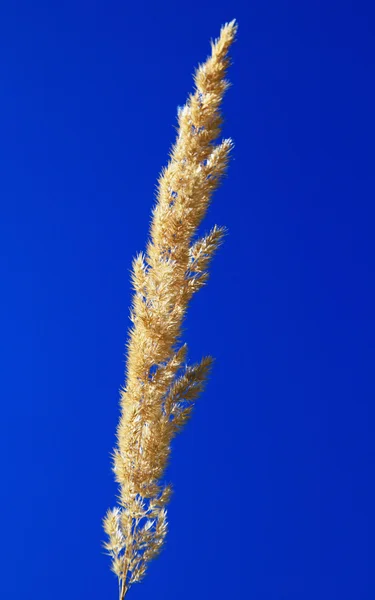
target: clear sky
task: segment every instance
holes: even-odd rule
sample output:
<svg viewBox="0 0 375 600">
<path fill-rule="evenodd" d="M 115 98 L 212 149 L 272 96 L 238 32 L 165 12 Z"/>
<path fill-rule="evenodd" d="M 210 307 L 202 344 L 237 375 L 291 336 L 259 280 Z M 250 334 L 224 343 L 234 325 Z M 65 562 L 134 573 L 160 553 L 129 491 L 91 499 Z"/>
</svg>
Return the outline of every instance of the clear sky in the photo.
<svg viewBox="0 0 375 600">
<path fill-rule="evenodd" d="M 375 597 L 374 564 L 374 332 L 374 9 L 372 1 L 297 0 L 85 1 L 9 0 L 0 6 L 0 140 L 1 414 L 0 428 L 2 525 L 0 599 L 9 600 L 105 600 L 117 598 L 117 584 L 101 547 L 101 520 L 107 508 L 114 505 L 116 490 L 109 464 L 118 414 L 118 389 L 123 382 L 124 352 L 130 298 L 129 271 L 133 255 L 144 248 L 157 177 L 173 140 L 177 106 L 185 103 L 194 66 L 205 58 L 221 24 L 236 17 L 240 26 L 230 74 L 233 86 L 225 99 L 225 135 L 233 137 L 236 145 L 228 177 L 216 195 L 203 229 L 215 223 L 229 227 L 227 241 L 215 259 L 209 284 L 193 301 L 185 328 L 191 361 L 210 353 L 217 358 L 212 378 L 187 429 L 175 441 L 168 476 L 175 489 L 169 512 L 170 531 L 164 553 L 152 565 L 144 582 L 130 590 L 133 600 L 229 600 L 369 600 Z"/>
</svg>

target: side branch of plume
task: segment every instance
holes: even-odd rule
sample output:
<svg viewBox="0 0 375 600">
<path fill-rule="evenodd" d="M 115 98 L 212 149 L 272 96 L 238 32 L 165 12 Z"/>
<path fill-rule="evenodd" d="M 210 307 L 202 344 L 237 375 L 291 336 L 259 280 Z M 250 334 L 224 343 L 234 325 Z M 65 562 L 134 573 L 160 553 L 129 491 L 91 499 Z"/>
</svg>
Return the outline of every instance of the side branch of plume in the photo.
<svg viewBox="0 0 375 600">
<path fill-rule="evenodd" d="M 188 420 L 207 379 L 212 361 L 209 356 L 192 366 L 185 366 L 187 345 L 180 345 L 181 329 L 190 299 L 207 281 L 211 259 L 222 242 L 225 230 L 216 226 L 206 235 L 196 240 L 196 232 L 208 209 L 213 192 L 219 185 L 226 171 L 232 146 L 230 138 L 215 144 L 220 133 L 222 121 L 220 110 L 223 96 L 229 85 L 225 77 L 229 64 L 228 51 L 235 37 L 237 26 L 234 20 L 222 27 L 219 38 L 211 44 L 211 54 L 194 74 L 195 89 L 178 113 L 177 139 L 171 150 L 169 163 L 162 172 L 158 182 L 157 200 L 153 211 L 148 245 L 145 253 L 140 254 L 133 260 L 132 281 L 134 292 L 131 311 L 132 325 L 128 336 L 125 386 L 121 392 L 121 413 L 117 433 L 117 444 L 113 454 L 113 468 L 119 487 L 119 506 L 108 511 L 104 521 L 104 528 L 108 538 L 105 547 L 112 558 L 112 569 L 119 579 L 120 600 L 124 598 L 130 586 L 144 577 L 148 563 L 160 552 L 167 532 L 166 508 L 172 489 L 161 481 L 169 459 L 171 441 Z"/>
</svg>

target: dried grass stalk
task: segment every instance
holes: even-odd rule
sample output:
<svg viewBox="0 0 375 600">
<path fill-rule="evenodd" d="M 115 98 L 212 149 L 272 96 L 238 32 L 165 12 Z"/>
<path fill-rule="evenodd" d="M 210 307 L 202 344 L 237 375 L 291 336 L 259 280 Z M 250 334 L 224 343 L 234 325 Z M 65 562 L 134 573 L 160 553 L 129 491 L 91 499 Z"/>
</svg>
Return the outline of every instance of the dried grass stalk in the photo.
<svg viewBox="0 0 375 600">
<path fill-rule="evenodd" d="M 186 345 L 179 347 L 181 327 L 190 299 L 207 281 L 210 262 L 224 235 L 224 229 L 215 226 L 207 235 L 195 241 L 196 232 L 208 208 L 213 191 L 218 187 L 227 167 L 232 142 L 229 138 L 215 145 L 221 129 L 220 107 L 223 96 L 229 85 L 225 77 L 229 64 L 228 51 L 235 37 L 237 26 L 233 20 L 222 27 L 219 38 L 211 44 L 211 56 L 194 72 L 195 89 L 178 113 L 178 136 L 171 151 L 169 163 L 159 177 L 157 201 L 153 211 L 149 243 L 145 254 L 139 254 L 133 262 L 132 279 L 134 294 L 131 312 L 132 327 L 129 334 L 125 386 L 121 392 L 121 414 L 117 432 L 117 446 L 114 451 L 114 473 L 119 486 L 119 507 L 109 510 L 104 520 L 104 528 L 108 538 L 105 547 L 112 557 L 112 569 L 118 578 L 120 600 L 124 598 L 131 585 L 144 577 L 148 562 L 159 553 L 167 532 L 166 506 L 171 494 L 171 487 L 161 482 L 168 461 L 172 439 L 188 420 L 195 402 L 202 390 L 209 372 L 212 359 L 205 356 L 199 364 L 185 367 Z"/>
</svg>

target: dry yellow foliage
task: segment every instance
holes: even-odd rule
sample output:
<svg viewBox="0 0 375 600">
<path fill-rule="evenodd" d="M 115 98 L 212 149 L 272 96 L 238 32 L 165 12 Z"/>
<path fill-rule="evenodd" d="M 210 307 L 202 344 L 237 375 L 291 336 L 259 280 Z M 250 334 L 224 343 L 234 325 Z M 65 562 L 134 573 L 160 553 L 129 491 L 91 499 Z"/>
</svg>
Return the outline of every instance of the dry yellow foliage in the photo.
<svg viewBox="0 0 375 600">
<path fill-rule="evenodd" d="M 213 192 L 218 186 L 227 168 L 232 142 L 229 138 L 215 145 L 221 129 L 220 105 L 229 84 L 225 77 L 229 64 L 228 51 L 235 37 L 237 24 L 233 21 L 222 26 L 219 38 L 211 44 L 211 56 L 194 72 L 195 89 L 178 113 L 178 133 L 167 167 L 162 171 L 158 184 L 157 201 L 153 211 L 149 243 L 145 254 L 139 254 L 133 262 L 132 281 L 134 292 L 131 314 L 132 327 L 129 334 L 125 385 L 121 393 L 121 414 L 117 432 L 117 446 L 114 451 L 114 473 L 119 486 L 119 507 L 109 510 L 103 522 L 108 539 L 105 547 L 112 557 L 112 568 L 119 581 L 119 595 L 122 600 L 132 584 L 142 579 L 149 561 L 159 553 L 167 533 L 166 506 L 171 494 L 170 486 L 163 484 L 162 479 L 170 453 L 171 440 L 187 421 L 207 378 L 212 359 L 206 356 L 199 364 L 185 367 L 186 345 L 179 346 L 182 325 L 190 298 L 207 282 L 209 264 L 224 235 L 224 228 L 215 227 L 205 236 L 195 241 L 197 229 L 206 213 Z"/>
</svg>

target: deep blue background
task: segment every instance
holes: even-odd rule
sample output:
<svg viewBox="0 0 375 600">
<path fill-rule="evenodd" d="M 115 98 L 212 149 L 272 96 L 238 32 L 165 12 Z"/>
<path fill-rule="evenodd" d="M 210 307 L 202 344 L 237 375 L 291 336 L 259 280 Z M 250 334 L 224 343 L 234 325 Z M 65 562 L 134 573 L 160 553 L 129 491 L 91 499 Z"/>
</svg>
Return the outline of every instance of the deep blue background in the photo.
<svg viewBox="0 0 375 600">
<path fill-rule="evenodd" d="M 240 25 L 230 76 L 234 85 L 225 99 L 225 135 L 233 136 L 236 145 L 228 179 L 216 195 L 204 229 L 215 223 L 229 227 L 228 239 L 214 262 L 210 284 L 194 299 L 186 325 L 191 361 L 211 352 L 217 360 L 210 384 L 185 432 L 175 442 L 168 477 L 176 489 L 169 511 L 170 531 L 163 555 L 153 563 L 143 584 L 132 588 L 132 599 L 371 600 L 374 596 L 374 312 L 374 18 L 372 2 L 299 0 L 152 2 L 103 1 L 23 2 L 14 0 L 0 4 L 0 143 L 1 391 L 1 502 L 0 597 L 5 600 L 105 600 L 117 597 L 117 584 L 101 548 L 101 518 L 116 499 L 109 458 L 118 416 L 118 389 L 123 380 L 124 352 L 130 298 L 129 271 L 133 254 L 144 248 L 157 177 L 173 140 L 176 110 L 191 89 L 192 68 L 208 54 L 210 37 L 216 37 L 222 23 L 236 17 Z"/>
</svg>

